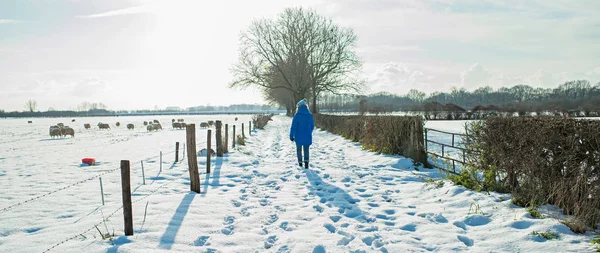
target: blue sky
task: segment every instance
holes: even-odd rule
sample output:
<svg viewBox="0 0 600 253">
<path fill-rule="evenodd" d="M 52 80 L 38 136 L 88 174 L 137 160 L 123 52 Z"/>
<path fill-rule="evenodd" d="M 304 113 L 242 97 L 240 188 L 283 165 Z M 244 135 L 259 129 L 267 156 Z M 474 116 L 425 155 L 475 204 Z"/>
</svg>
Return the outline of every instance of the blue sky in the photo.
<svg viewBox="0 0 600 253">
<path fill-rule="evenodd" d="M 263 103 L 261 95 L 253 90 L 231 90 L 226 87 L 231 80 L 229 69 L 237 59 L 239 33 L 255 18 L 273 18 L 286 7 L 301 6 L 312 8 L 341 25 L 353 28 L 359 38 L 357 51 L 364 61 L 363 74 L 369 86 L 368 92 L 386 91 L 404 93 L 413 88 L 428 92 L 448 90 L 452 87 L 472 89 L 482 85 L 496 87 L 519 84 L 526 84 L 538 87 L 555 87 L 566 80 L 587 79 L 595 83 L 600 82 L 600 1 L 592 0 L 569 1 L 561 0 L 496 1 L 488 0 L 451 1 L 447 0 L 282 0 L 239 1 L 229 0 L 215 2 L 184 0 L 1 0 L 0 5 L 0 110 L 23 110 L 27 99 L 37 99 L 40 109 L 74 109 L 83 102 L 103 102 L 111 109 L 139 109 L 172 106 L 184 107 L 205 104 L 222 105 L 234 103 Z"/>
</svg>

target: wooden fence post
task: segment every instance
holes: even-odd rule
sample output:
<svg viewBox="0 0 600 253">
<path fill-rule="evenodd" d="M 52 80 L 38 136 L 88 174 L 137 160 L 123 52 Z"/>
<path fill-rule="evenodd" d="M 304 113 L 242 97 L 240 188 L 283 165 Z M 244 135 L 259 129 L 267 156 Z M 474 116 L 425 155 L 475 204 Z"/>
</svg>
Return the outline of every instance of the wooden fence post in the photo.
<svg viewBox="0 0 600 253">
<path fill-rule="evenodd" d="M 249 121 L 248 127 L 249 133 L 249 137 L 251 135 L 252 127 L 252 123 L 253 122 Z"/>
<path fill-rule="evenodd" d="M 179 142 L 176 142 L 175 149 L 175 162 L 178 162 L 179 154 Z"/>
<path fill-rule="evenodd" d="M 122 193 L 123 205 L 124 221 L 124 225 L 125 235 L 128 236 L 133 235 L 134 231 L 133 228 L 132 205 L 131 198 L 130 175 L 130 162 L 127 160 L 121 160 L 120 168 L 121 168 Z"/>
<path fill-rule="evenodd" d="M 425 141 L 424 139 L 425 148 L 426 156 L 428 156 L 427 151 L 428 153 L 428 129 L 425 129 L 424 134 L 425 136 L 424 137 Z"/>
<path fill-rule="evenodd" d="M 101 193 L 102 205 L 106 205 L 105 204 L 103 189 L 102 179 L 100 176 L 99 178 Z"/>
<path fill-rule="evenodd" d="M 145 185 L 145 174 L 144 170 L 143 161 L 140 161 L 141 165 L 142 171 L 143 185 Z"/>
<path fill-rule="evenodd" d="M 211 140 L 212 130 L 208 129 L 210 130 L 207 130 L 207 149 L 206 160 L 207 158 L 206 165 L 206 173 L 209 174 L 210 174 L 211 150 Z"/>
<path fill-rule="evenodd" d="M 195 124 L 188 124 L 186 127 L 186 144 L 187 149 L 188 165 L 190 177 L 190 188 L 192 192 L 200 193 L 200 181 L 199 177 L 196 150 L 196 142 L 195 133 L 196 131 Z"/>
<path fill-rule="evenodd" d="M 241 132 L 242 138 L 245 138 L 244 127 L 244 123 L 242 123 L 241 126 Z"/>
<path fill-rule="evenodd" d="M 216 123 L 216 147 L 217 157 L 223 157 L 222 132 L 222 122 L 219 120 L 217 120 Z"/>
<path fill-rule="evenodd" d="M 236 131 L 236 127 L 237 126 L 233 125 L 232 134 L 233 138 L 232 139 L 232 148 L 235 148 L 236 141 L 236 137 L 235 133 Z"/>
<path fill-rule="evenodd" d="M 160 172 L 162 172 L 162 151 L 160 151 L 160 161 L 159 159 L 160 163 L 159 162 L 160 165 Z"/>
<path fill-rule="evenodd" d="M 223 148 L 224 146 L 224 152 L 227 153 L 228 153 L 228 137 L 229 139 L 228 132 L 229 132 L 228 129 L 228 124 L 225 124 L 225 142 Z"/>
</svg>

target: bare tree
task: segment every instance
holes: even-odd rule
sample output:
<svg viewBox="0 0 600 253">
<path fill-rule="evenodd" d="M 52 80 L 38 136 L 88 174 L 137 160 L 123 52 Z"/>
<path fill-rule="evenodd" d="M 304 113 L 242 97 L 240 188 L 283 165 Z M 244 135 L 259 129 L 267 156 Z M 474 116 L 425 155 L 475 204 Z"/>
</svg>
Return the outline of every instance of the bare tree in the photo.
<svg viewBox="0 0 600 253">
<path fill-rule="evenodd" d="M 338 27 L 330 20 L 319 15 L 315 12 L 299 8 L 287 8 L 275 21 L 263 19 L 253 22 L 247 31 L 242 32 L 239 61 L 232 69 L 235 79 L 229 86 L 234 87 L 258 86 L 267 89 L 287 89 L 292 95 L 295 102 L 310 95 L 311 108 L 313 112 L 317 111 L 317 100 L 321 92 L 337 93 L 348 90 L 357 91 L 361 88 L 362 82 L 357 81 L 356 72 L 360 70 L 361 64 L 354 50 L 357 37 L 351 29 Z"/>
<path fill-rule="evenodd" d="M 35 112 L 37 109 L 37 102 L 38 101 L 34 100 L 31 99 L 27 101 L 25 105 L 26 109 L 30 112 Z"/>
</svg>

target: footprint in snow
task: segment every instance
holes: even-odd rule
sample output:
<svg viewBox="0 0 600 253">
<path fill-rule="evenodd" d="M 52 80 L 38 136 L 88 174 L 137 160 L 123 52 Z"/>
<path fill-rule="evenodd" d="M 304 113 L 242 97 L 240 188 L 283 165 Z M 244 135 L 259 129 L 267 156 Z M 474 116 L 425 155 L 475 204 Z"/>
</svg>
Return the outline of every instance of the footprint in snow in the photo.
<svg viewBox="0 0 600 253">
<path fill-rule="evenodd" d="M 473 246 L 474 242 L 473 240 L 465 236 L 461 235 L 457 235 L 457 238 L 467 246 L 469 247 Z"/>
<path fill-rule="evenodd" d="M 409 224 L 405 225 L 399 228 L 402 230 L 412 232 L 416 232 L 416 225 L 414 224 Z"/>
<path fill-rule="evenodd" d="M 241 202 L 240 202 L 236 200 L 233 200 L 231 201 L 233 206 L 238 207 L 242 206 L 241 205 Z"/>
<path fill-rule="evenodd" d="M 491 220 L 488 216 L 480 215 L 471 215 L 464 220 L 464 223 L 470 226 L 482 226 L 487 224 L 492 221 Z"/>
<path fill-rule="evenodd" d="M 273 214 L 268 216 L 265 222 L 265 225 L 270 225 L 276 222 L 279 218 L 277 214 Z"/>
<path fill-rule="evenodd" d="M 226 225 L 230 225 L 234 223 L 235 221 L 235 217 L 231 216 L 226 216 L 224 219 L 224 220 L 223 224 Z"/>
<path fill-rule="evenodd" d="M 452 224 L 455 226 L 464 230 L 467 230 L 466 224 L 464 222 L 460 221 L 456 221 Z"/>
<path fill-rule="evenodd" d="M 278 239 L 277 236 L 273 235 L 274 236 L 269 236 L 265 242 L 264 243 L 264 248 L 266 249 L 270 249 L 275 243 Z"/>
<path fill-rule="evenodd" d="M 250 216 L 250 212 L 248 212 L 248 208 L 246 207 L 245 207 L 240 210 L 240 214 L 245 217 L 246 217 Z"/>
<path fill-rule="evenodd" d="M 279 227 L 285 231 L 293 231 L 293 227 L 292 229 L 289 225 L 289 222 L 285 221 L 281 223 Z"/>
<path fill-rule="evenodd" d="M 449 221 L 440 213 L 436 214 L 430 213 L 421 213 L 417 215 L 420 217 L 425 218 L 432 222 L 437 223 L 446 223 Z"/>
<path fill-rule="evenodd" d="M 325 224 L 324 226 L 329 232 L 334 233 L 335 233 L 336 229 L 332 224 Z"/>
<path fill-rule="evenodd" d="M 234 226 L 232 225 L 228 225 L 230 226 L 227 226 L 221 230 L 222 233 L 226 235 L 230 235 L 233 234 L 234 228 Z"/>
<path fill-rule="evenodd" d="M 194 241 L 193 245 L 196 246 L 209 246 L 210 244 L 211 243 L 207 243 L 209 236 L 200 236 Z"/>
<path fill-rule="evenodd" d="M 262 206 L 266 206 L 270 203 L 269 202 L 265 197 L 265 199 L 261 199 L 259 202 L 260 205 Z"/>
<path fill-rule="evenodd" d="M 513 222 L 510 226 L 516 229 L 526 229 L 533 225 L 533 222 L 529 221 L 521 220 L 523 221 L 517 221 Z"/>
<path fill-rule="evenodd" d="M 379 207 L 379 204 L 377 203 L 371 202 L 373 203 L 369 203 L 367 204 L 371 207 Z"/>
<path fill-rule="evenodd" d="M 380 236 L 376 235 L 375 236 L 371 236 L 363 238 L 362 241 L 368 246 L 372 246 L 374 241 L 380 238 Z"/>
<path fill-rule="evenodd" d="M 330 218 L 332 221 L 337 223 L 342 217 L 340 216 L 330 216 Z"/>
<path fill-rule="evenodd" d="M 281 247 L 277 250 L 277 253 L 290 253 L 291 251 L 287 245 L 285 245 Z"/>
</svg>

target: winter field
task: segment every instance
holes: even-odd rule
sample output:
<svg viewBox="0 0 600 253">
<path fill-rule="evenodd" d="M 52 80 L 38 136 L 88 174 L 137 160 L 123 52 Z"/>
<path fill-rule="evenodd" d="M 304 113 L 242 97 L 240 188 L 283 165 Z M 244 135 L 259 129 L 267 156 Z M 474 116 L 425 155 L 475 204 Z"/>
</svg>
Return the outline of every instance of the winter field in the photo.
<svg viewBox="0 0 600 253">
<path fill-rule="evenodd" d="M 311 150 L 311 168 L 307 170 L 296 167 L 295 146 L 289 140 L 289 118 L 277 115 L 265 129 L 253 132 L 245 146 L 239 146 L 223 158 L 213 158 L 211 175 L 205 173 L 206 158 L 198 156 L 202 194 L 190 193 L 189 177 L 186 160 L 174 162 L 175 142 L 185 143 L 185 131 L 171 129 L 171 119 L 184 118 L 188 124 L 217 119 L 236 126 L 239 134 L 241 122 L 247 123 L 252 116 L 221 116 L 162 116 L 99 118 L 53 119 L 0 119 L 0 252 L 313 252 L 595 252 L 595 247 L 589 243 L 595 234 L 576 235 L 558 221 L 560 212 L 550 205 L 541 209 L 546 219 L 533 219 L 525 209 L 511 205 L 510 195 L 480 193 L 471 191 L 447 181 L 431 181 L 441 179 L 438 171 L 414 166 L 411 160 L 398 156 L 381 155 L 362 150 L 360 145 L 316 129 Z M 134 231 L 134 236 L 124 237 L 119 160 L 130 160 Z M 61 121 L 75 129 L 75 138 L 50 139 L 48 127 Z M 463 121 L 430 121 L 426 127 L 453 132 L 464 132 Z M 163 131 L 147 133 L 141 122 L 157 119 L 163 124 Z M 206 146 L 206 130 L 197 128 L 197 151 Z M 558 239 L 546 240 L 534 232 L 556 232 Z M 85 157 L 95 157 L 97 166 L 83 166 L 80 159 Z M 99 122 L 110 123 L 112 130 L 100 130 L 95 126 Z M 140 161 L 144 161 L 145 181 L 143 185 Z M 105 206 L 100 193 L 100 174 L 102 178 Z M 135 123 L 136 129 L 132 131 L 126 129 L 126 123 Z M 447 136 L 432 136 L 447 144 Z M 84 130 L 83 123 L 92 123 L 92 129 Z M 110 234 L 106 240 L 100 234 Z M 121 127 L 114 127 L 119 120 Z"/>
</svg>

